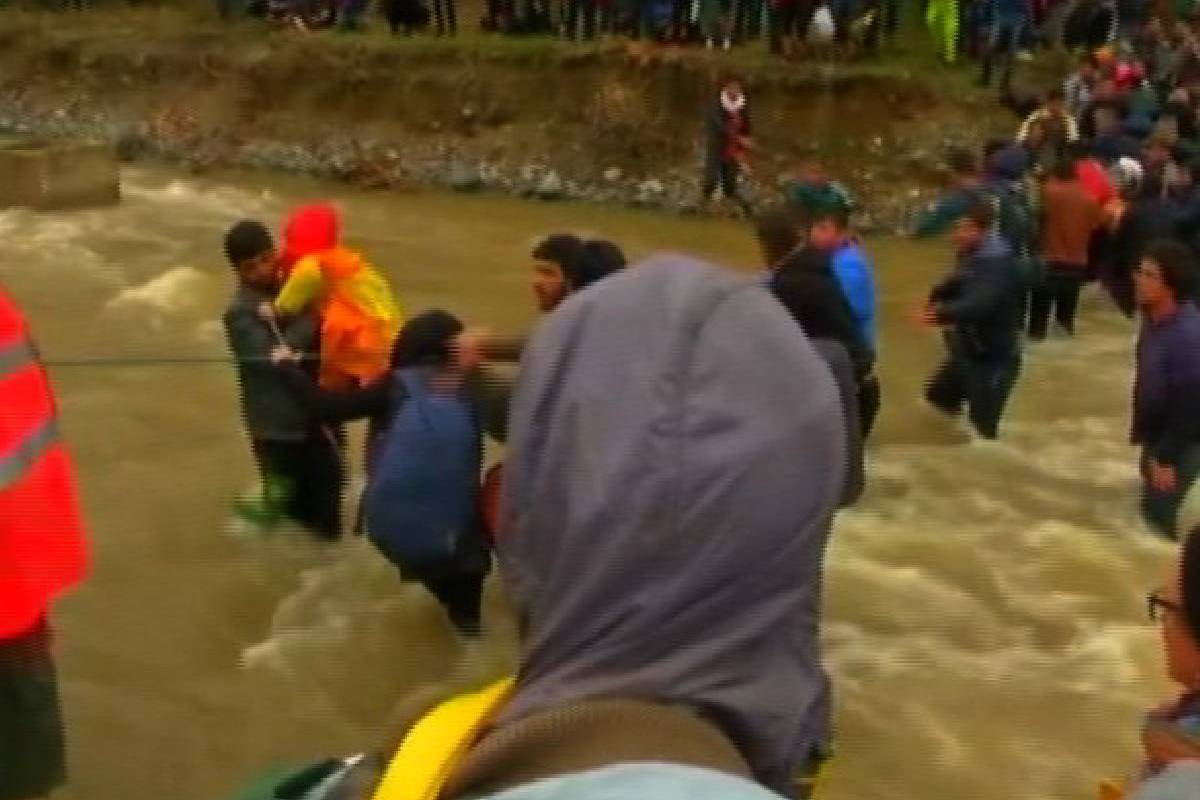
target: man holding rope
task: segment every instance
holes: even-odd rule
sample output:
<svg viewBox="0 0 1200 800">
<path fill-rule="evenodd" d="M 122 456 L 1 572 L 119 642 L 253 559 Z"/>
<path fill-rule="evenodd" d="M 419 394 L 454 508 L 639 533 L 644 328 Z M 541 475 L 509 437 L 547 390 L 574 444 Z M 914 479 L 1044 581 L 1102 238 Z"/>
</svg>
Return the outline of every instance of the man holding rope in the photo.
<svg viewBox="0 0 1200 800">
<path fill-rule="evenodd" d="M 268 527 L 284 516 L 310 529 L 322 539 L 337 539 L 341 532 L 341 495 L 344 476 L 336 441 L 324 433 L 307 404 L 270 362 L 271 353 L 281 346 L 302 354 L 317 350 L 317 318 L 312 312 L 294 315 L 284 325 L 260 314 L 262 304 L 274 302 L 279 290 L 278 257 L 270 232 L 257 221 L 244 220 L 235 224 L 225 236 L 225 253 L 238 278 L 238 288 L 223 319 L 231 352 L 237 360 L 242 412 L 262 482 L 261 496 L 239 500 L 238 513 L 249 521 Z"/>
</svg>

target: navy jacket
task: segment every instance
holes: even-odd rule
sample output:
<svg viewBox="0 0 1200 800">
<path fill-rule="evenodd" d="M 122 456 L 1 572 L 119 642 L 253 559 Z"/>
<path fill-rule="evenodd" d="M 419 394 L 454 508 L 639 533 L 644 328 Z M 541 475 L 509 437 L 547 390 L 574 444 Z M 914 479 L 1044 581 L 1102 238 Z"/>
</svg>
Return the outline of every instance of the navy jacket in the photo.
<svg viewBox="0 0 1200 800">
<path fill-rule="evenodd" d="M 1134 391 L 1131 442 L 1143 446 L 1148 455 L 1160 461 L 1173 463 L 1188 446 L 1200 444 L 1200 416 L 1196 409 L 1196 402 L 1200 395 L 1200 311 L 1190 302 L 1185 302 L 1173 316 L 1157 323 L 1144 321 L 1137 344 L 1137 365 Z"/>
<path fill-rule="evenodd" d="M 954 325 L 954 332 L 967 357 L 980 360 L 1003 359 L 1011 357 L 1019 351 L 1019 332 L 1022 314 L 1023 288 L 1011 249 L 998 233 L 988 233 L 981 245 L 973 252 L 959 255 L 954 271 L 930 293 L 930 301 L 934 304 L 939 323 Z"/>
</svg>

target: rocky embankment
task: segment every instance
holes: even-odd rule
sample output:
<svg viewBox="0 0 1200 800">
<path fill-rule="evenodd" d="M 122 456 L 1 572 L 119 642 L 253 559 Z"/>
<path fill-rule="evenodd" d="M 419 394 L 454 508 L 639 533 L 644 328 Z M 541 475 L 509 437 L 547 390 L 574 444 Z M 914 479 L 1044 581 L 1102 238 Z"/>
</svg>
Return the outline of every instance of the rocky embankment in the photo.
<svg viewBox="0 0 1200 800">
<path fill-rule="evenodd" d="M 369 36 L 360 39 L 244 28 L 201 30 L 155 16 L 101 26 L 86 13 L 59 25 L 61 17 L 20 15 L 0 21 L 0 131 L 44 137 L 79 137 L 112 143 L 123 159 L 164 158 L 198 171 L 224 167 L 282 170 L 395 191 L 437 185 L 460 191 L 496 191 L 530 198 L 628 204 L 684 214 L 698 210 L 702 123 L 720 56 L 655 51 L 617 45 L 577 52 L 554 45 L 510 52 L 473 45 L 428 47 Z M 861 228 L 896 229 L 939 183 L 942 155 L 949 144 L 975 142 L 1009 121 L 985 98 L 963 91 L 954 80 L 846 66 L 806 70 L 796 65 L 763 65 L 744 70 L 753 102 L 758 146 L 751 186 L 760 201 L 777 196 L 777 185 L 805 158 L 819 158 L 862 200 Z"/>
</svg>

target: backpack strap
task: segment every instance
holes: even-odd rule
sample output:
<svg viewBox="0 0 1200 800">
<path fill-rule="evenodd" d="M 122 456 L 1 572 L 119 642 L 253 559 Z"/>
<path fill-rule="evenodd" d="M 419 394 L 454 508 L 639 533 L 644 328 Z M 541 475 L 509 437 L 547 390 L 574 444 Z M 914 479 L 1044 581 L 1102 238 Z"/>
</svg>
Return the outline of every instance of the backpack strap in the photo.
<svg viewBox="0 0 1200 800">
<path fill-rule="evenodd" d="M 419 721 L 405 737 L 374 795 L 372 800 L 436 800 L 452 772 L 470 749 L 486 726 L 497 715 L 511 694 L 516 679 L 506 677 L 475 693 L 458 696 L 441 704 Z"/>
</svg>

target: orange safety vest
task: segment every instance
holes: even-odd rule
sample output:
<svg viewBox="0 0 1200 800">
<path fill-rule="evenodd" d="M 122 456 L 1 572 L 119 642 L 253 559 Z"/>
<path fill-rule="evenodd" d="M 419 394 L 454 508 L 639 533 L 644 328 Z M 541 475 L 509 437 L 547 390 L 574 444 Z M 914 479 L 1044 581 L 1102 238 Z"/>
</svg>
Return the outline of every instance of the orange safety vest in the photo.
<svg viewBox="0 0 1200 800">
<path fill-rule="evenodd" d="M 60 440 L 55 405 L 50 386 L 19 308 L 0 290 L 0 639 L 11 638 L 28 631 L 41 620 L 55 596 L 82 580 L 87 570 L 87 553 L 69 456 Z"/>
</svg>

